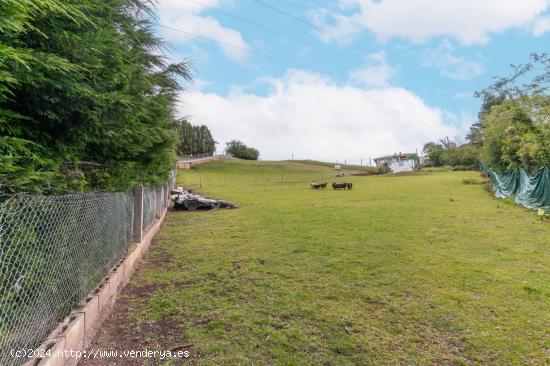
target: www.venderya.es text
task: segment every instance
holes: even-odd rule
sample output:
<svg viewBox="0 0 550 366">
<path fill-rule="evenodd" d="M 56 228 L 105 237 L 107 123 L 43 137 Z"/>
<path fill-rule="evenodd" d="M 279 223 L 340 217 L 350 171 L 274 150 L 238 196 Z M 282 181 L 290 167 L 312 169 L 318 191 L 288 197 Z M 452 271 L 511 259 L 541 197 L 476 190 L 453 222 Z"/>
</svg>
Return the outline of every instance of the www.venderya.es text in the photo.
<svg viewBox="0 0 550 366">
<path fill-rule="evenodd" d="M 191 352 L 187 350 L 153 350 L 149 349 L 131 350 L 92 349 L 83 351 L 79 350 L 71 350 L 67 349 L 61 350 L 32 349 L 16 350 L 12 349 L 10 353 L 13 358 L 73 358 L 77 359 L 88 358 L 92 359 L 99 358 L 118 358 L 135 359 L 144 358 L 164 360 L 174 358 L 188 358 L 191 356 Z"/>
</svg>

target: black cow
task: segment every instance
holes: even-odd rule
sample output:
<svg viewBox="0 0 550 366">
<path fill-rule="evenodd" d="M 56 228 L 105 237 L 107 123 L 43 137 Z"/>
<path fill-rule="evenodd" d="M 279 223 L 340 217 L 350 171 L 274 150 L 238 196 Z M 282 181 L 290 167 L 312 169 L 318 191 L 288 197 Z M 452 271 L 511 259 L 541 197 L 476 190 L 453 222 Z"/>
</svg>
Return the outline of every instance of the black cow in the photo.
<svg viewBox="0 0 550 366">
<path fill-rule="evenodd" d="M 352 188 L 352 183 L 339 183 L 333 182 L 332 186 L 334 190 L 341 189 L 347 189 L 351 190 Z"/>
<path fill-rule="evenodd" d="M 326 182 L 324 183 L 312 183 L 310 184 L 311 188 L 316 189 L 322 189 L 326 188 L 327 184 Z"/>
</svg>

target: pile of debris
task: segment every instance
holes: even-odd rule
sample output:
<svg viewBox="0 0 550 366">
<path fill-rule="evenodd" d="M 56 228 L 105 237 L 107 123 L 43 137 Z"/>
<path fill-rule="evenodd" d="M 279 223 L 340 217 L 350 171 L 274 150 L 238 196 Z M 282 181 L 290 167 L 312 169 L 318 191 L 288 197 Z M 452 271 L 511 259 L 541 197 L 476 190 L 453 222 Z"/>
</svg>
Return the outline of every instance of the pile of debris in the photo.
<svg viewBox="0 0 550 366">
<path fill-rule="evenodd" d="M 176 189 L 171 191 L 171 197 L 174 202 L 174 209 L 179 210 L 185 210 L 194 211 L 198 209 L 203 209 L 216 210 L 222 208 L 226 208 L 231 209 L 239 207 L 227 201 L 210 199 L 204 197 L 198 194 L 193 193 L 189 190 L 184 190 L 181 186 Z"/>
</svg>

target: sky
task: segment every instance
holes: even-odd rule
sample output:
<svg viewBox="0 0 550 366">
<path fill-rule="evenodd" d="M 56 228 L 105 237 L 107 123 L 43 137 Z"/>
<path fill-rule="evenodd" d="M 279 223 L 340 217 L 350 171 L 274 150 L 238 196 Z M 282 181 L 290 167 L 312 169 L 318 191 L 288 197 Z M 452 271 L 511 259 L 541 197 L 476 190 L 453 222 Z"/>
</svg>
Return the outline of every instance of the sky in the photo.
<svg viewBox="0 0 550 366">
<path fill-rule="evenodd" d="M 191 61 L 194 78 L 192 83 L 185 83 L 177 115 L 187 117 L 193 124 L 207 124 L 218 143 L 218 152 L 222 152 L 227 141 L 238 139 L 258 149 L 262 160 L 311 159 L 335 162 L 364 163 L 377 156 L 396 153 L 421 151 L 424 143 L 446 137 L 463 139 L 470 125 L 476 121 L 480 101 L 472 93 L 491 84 L 493 77 L 510 74 L 510 65 L 528 63 L 530 52 L 550 52 L 550 0 L 219 0 L 158 0 L 156 32 L 172 45 L 168 56 L 172 62 Z"/>
</svg>

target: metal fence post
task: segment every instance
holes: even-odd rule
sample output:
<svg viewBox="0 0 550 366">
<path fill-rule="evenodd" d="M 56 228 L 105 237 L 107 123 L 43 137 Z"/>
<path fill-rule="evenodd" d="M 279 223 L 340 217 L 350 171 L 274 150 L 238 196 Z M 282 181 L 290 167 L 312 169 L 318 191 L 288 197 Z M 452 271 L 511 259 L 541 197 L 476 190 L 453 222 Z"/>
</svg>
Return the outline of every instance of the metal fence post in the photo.
<svg viewBox="0 0 550 366">
<path fill-rule="evenodd" d="M 133 242 L 141 242 L 143 237 L 143 198 L 144 190 L 142 185 L 140 185 L 135 187 L 134 192 L 134 205 L 133 228 Z"/>
</svg>

